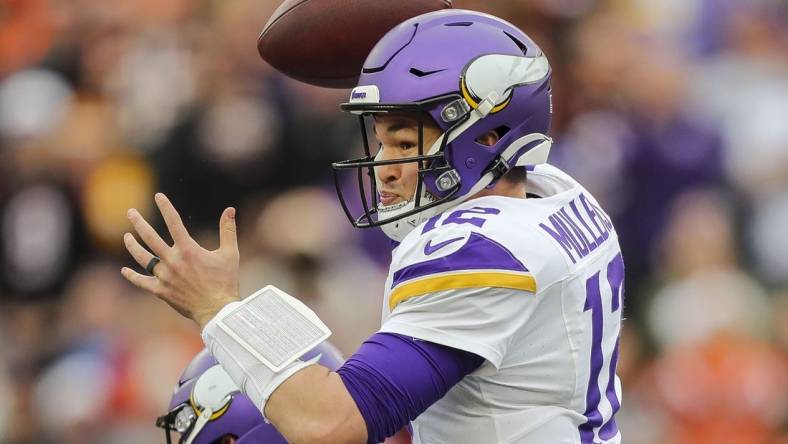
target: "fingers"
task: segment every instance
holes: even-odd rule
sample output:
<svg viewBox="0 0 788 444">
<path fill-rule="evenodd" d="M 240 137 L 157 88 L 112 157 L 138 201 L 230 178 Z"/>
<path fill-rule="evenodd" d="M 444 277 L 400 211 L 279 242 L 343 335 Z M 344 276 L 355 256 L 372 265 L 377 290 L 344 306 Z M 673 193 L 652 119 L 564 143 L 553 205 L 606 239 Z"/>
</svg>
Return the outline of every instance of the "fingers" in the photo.
<svg viewBox="0 0 788 444">
<path fill-rule="evenodd" d="M 125 233 L 123 238 L 125 246 L 129 252 L 138 264 L 143 267 L 146 267 L 147 265 L 153 257 L 153 255 L 141 245 L 139 243 L 134 237 L 131 233 Z"/>
<path fill-rule="evenodd" d="M 235 218 L 236 210 L 231 207 L 224 211 L 220 219 L 220 250 L 231 252 L 237 252 L 238 250 Z"/>
<path fill-rule="evenodd" d="M 184 243 L 192 240 L 183 223 L 181 218 L 175 208 L 166 196 L 162 193 L 157 193 L 155 196 L 156 203 L 162 215 L 166 225 L 174 241 Z"/>
<path fill-rule="evenodd" d="M 148 247 L 152 250 L 154 254 L 160 257 L 165 257 L 170 247 L 158 234 L 153 228 L 142 216 L 136 209 L 130 209 L 128 212 L 128 217 L 137 232 Z"/>
<path fill-rule="evenodd" d="M 154 276 L 146 276 L 136 272 L 128 267 L 123 267 L 121 270 L 121 274 L 130 282 L 137 287 L 161 297 L 164 288 L 162 283 Z"/>
</svg>

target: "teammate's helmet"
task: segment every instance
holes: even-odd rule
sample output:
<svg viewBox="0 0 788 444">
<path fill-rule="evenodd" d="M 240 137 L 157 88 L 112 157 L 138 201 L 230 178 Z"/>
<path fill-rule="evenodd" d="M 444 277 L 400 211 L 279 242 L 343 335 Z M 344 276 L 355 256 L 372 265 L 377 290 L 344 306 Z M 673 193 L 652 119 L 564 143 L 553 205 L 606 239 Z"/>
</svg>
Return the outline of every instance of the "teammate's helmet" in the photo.
<svg viewBox="0 0 788 444">
<path fill-rule="evenodd" d="M 173 443 L 169 432 L 175 431 L 181 434 L 178 444 L 209 444 L 220 443 L 222 438 L 229 435 L 236 439 L 236 444 L 287 444 L 285 438 L 270 424 L 264 421 L 261 411 L 240 391 L 226 372 L 215 360 L 205 348 L 188 365 L 179 379 L 171 399 L 167 414 L 158 418 L 155 425 L 165 430 L 167 444 Z M 333 370 L 339 368 L 343 361 L 341 354 L 331 345 L 325 342 L 303 356 L 307 360 L 320 354 L 319 363 Z"/>
<path fill-rule="evenodd" d="M 431 216 L 454 206 L 494 183 L 512 167 L 545 163 L 552 142 L 547 135 L 551 117 L 550 66 L 540 48 L 523 32 L 508 22 L 487 14 L 464 10 L 446 10 L 421 15 L 404 22 L 387 33 L 375 46 L 366 60 L 357 87 L 352 90 L 349 102 L 340 106 L 343 110 L 360 116 L 366 157 L 333 164 L 339 197 L 346 213 L 356 227 L 380 226 L 393 240 L 400 240 L 414 227 Z M 419 120 L 418 157 L 377 162 L 368 142 L 367 118 L 374 113 L 417 113 Z M 379 204 L 373 168 L 381 165 L 419 161 L 419 178 L 416 192 L 410 201 L 386 207 Z M 340 170 L 355 170 L 363 213 L 357 216 L 351 213 L 351 204 L 344 196 Z M 423 120 L 428 115 L 441 129 L 442 135 L 432 147 L 423 147 Z M 493 147 L 483 146 L 476 139 L 493 130 L 501 137 Z"/>
</svg>

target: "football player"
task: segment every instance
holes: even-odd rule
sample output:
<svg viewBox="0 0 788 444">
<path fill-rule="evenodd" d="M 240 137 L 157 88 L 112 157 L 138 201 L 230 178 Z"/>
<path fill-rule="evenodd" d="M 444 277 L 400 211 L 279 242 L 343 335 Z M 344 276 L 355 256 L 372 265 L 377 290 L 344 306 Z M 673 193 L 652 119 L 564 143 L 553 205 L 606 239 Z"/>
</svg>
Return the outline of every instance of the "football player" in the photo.
<svg viewBox="0 0 788 444">
<path fill-rule="evenodd" d="M 132 209 L 130 219 L 152 254 L 129 235 L 124 238 L 130 253 L 154 275 L 149 277 L 124 268 L 122 273 L 133 283 L 152 292 L 198 323 L 210 352 L 244 392 L 290 442 L 373 443 L 411 423 L 414 443 L 618 443 L 622 439 L 614 418 L 621 405 L 621 385 L 615 373 L 622 308 L 624 267 L 615 229 L 601 206 L 581 184 L 545 162 L 552 142 L 547 135 L 551 116 L 550 67 L 546 57 L 529 37 L 509 23 L 487 14 L 449 9 L 412 18 L 390 31 L 369 54 L 358 84 L 342 109 L 358 117 L 367 149 L 365 158 L 335 163 L 337 173 L 350 171 L 359 186 L 358 203 L 353 204 L 338 182 L 340 201 L 356 227 L 379 226 L 396 243 L 384 292 L 381 328 L 336 372 L 271 347 L 319 336 L 317 315 L 282 296 L 239 298 L 234 209 L 226 209 L 220 222 L 221 247 L 213 253 L 202 249 L 190 238 L 170 201 L 160 193 L 155 198 L 175 242 L 171 247 Z M 259 319 L 278 311 L 294 314 L 287 323 Z"/>
</svg>

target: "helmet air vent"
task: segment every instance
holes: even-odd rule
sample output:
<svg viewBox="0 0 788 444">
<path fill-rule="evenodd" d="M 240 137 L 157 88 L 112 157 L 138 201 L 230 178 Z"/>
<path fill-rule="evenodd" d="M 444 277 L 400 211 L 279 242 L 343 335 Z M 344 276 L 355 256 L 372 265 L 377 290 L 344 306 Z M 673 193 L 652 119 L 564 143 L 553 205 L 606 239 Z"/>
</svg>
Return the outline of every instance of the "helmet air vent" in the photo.
<svg viewBox="0 0 788 444">
<path fill-rule="evenodd" d="M 449 23 L 444 25 L 444 26 L 451 27 L 458 27 L 456 26 L 467 27 L 473 25 L 473 22 L 452 22 L 454 23 Z"/>
<path fill-rule="evenodd" d="M 412 32 L 406 41 L 402 40 L 405 35 L 400 36 L 400 42 L 393 45 L 393 47 L 398 49 L 391 53 L 379 49 L 377 44 L 370 53 L 365 63 L 377 63 L 384 62 L 377 66 L 363 67 L 362 72 L 364 74 L 371 74 L 383 71 L 386 68 L 393 58 L 412 42 L 418 29 L 418 23 L 413 25 Z M 393 49 L 385 45 L 383 46 L 387 50 Z M 385 40 L 387 36 L 384 36 L 383 40 Z"/>
<path fill-rule="evenodd" d="M 424 77 L 444 71 L 445 71 L 445 69 L 441 69 L 429 71 L 423 71 L 413 67 L 408 71 L 412 74 L 418 77 Z"/>
<path fill-rule="evenodd" d="M 528 49 L 526 45 L 517 38 L 511 34 L 505 31 L 503 31 L 520 49 L 524 55 L 528 55 L 527 54 Z"/>
</svg>

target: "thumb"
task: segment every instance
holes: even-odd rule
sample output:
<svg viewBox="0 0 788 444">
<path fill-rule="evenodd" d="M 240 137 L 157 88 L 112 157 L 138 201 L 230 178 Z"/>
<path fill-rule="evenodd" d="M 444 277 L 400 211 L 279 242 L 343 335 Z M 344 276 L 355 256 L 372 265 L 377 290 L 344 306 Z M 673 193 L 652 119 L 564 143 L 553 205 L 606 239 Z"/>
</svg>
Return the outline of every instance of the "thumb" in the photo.
<svg viewBox="0 0 788 444">
<path fill-rule="evenodd" d="M 220 250 L 227 251 L 238 251 L 237 237 L 236 232 L 236 220 L 235 222 L 236 210 L 232 207 L 228 207 L 222 214 L 220 221 Z"/>
</svg>

